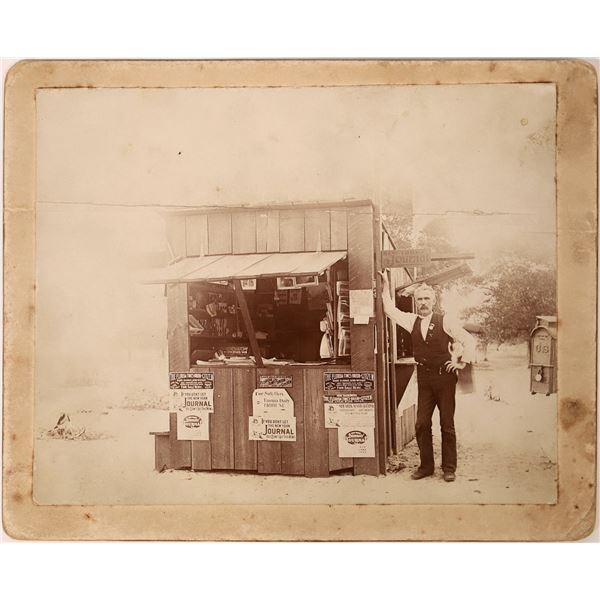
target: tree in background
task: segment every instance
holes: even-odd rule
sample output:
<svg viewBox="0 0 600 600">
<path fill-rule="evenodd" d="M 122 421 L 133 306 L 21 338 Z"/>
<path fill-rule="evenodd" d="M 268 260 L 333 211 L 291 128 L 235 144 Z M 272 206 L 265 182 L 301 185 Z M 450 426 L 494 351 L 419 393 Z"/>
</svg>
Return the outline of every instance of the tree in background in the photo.
<svg viewBox="0 0 600 600">
<path fill-rule="evenodd" d="M 537 315 L 556 315 L 556 271 L 550 266 L 512 255 L 499 260 L 483 275 L 472 277 L 468 284 L 472 288 L 480 288 L 484 294 L 483 304 L 466 310 L 464 317 L 481 325 L 483 329 L 482 337 L 485 343 L 498 343 L 526 341 L 535 324 Z"/>
<path fill-rule="evenodd" d="M 413 232 L 413 209 L 412 202 L 407 199 L 401 199 L 393 200 L 387 199 L 381 207 L 383 223 L 397 248 L 404 249 L 414 247 Z"/>
<path fill-rule="evenodd" d="M 413 221 L 413 209 L 412 202 L 408 200 L 392 202 L 384 202 L 382 209 L 382 217 L 385 227 L 392 238 L 398 249 L 419 248 L 429 248 L 433 253 L 452 254 L 458 253 L 458 249 L 449 242 L 450 236 L 446 219 L 440 217 L 434 218 L 419 231 L 415 233 Z M 420 267 L 418 273 L 419 277 L 427 276 L 449 267 L 457 265 L 460 261 L 435 261 L 429 265 Z"/>
</svg>

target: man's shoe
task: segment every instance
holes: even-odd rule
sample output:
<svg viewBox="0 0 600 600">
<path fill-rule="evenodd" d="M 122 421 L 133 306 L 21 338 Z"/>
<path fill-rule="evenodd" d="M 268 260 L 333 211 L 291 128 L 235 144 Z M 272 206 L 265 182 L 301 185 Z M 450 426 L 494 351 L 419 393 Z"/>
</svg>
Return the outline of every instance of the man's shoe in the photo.
<svg viewBox="0 0 600 600">
<path fill-rule="evenodd" d="M 430 476 L 433 475 L 433 471 L 426 471 L 419 469 L 418 469 L 411 474 L 411 479 L 416 480 L 422 479 Z"/>
<path fill-rule="evenodd" d="M 455 481 L 456 477 L 454 472 L 444 472 L 444 473 L 443 477 L 444 481 L 449 482 Z"/>
</svg>

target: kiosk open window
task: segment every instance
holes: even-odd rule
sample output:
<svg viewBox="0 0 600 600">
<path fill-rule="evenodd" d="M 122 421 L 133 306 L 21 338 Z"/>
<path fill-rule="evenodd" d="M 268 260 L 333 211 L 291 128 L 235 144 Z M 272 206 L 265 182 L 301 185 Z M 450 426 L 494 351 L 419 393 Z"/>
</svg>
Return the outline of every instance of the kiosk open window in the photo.
<svg viewBox="0 0 600 600">
<path fill-rule="evenodd" d="M 177 285 L 185 296 L 187 317 L 185 325 L 190 367 L 216 361 L 229 362 L 253 362 L 260 366 L 336 362 L 348 362 L 350 357 L 350 327 L 347 253 L 342 251 L 330 252 L 308 252 L 187 257 L 176 261 L 159 274 L 154 281 Z"/>
<path fill-rule="evenodd" d="M 253 338 L 262 359 L 276 359 L 276 364 L 289 363 L 346 362 L 350 355 L 350 319 L 349 315 L 347 261 L 345 257 L 321 273 L 297 275 L 259 276 L 255 278 L 234 279 L 218 282 L 199 281 L 187 284 L 190 362 L 191 366 L 216 360 L 243 361 L 254 356 Z M 247 311 L 248 322 L 243 314 Z"/>
</svg>

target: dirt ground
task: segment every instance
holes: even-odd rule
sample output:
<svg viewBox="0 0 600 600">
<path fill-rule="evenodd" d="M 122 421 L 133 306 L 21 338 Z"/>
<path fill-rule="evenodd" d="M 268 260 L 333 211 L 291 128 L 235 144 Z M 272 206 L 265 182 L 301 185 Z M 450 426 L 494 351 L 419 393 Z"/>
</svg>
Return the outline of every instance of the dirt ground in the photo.
<svg viewBox="0 0 600 600">
<path fill-rule="evenodd" d="M 391 470 L 386 476 L 377 477 L 344 475 L 320 479 L 298 477 L 212 472 L 168 471 L 160 473 L 154 471 L 154 439 L 148 432 L 168 429 L 168 415 L 164 398 L 148 405 L 143 391 L 136 397 L 121 398 L 117 393 L 94 388 L 72 388 L 45 392 L 36 403 L 37 436 L 34 457 L 34 499 L 41 504 L 182 504 L 243 503 L 252 504 L 307 503 L 449 503 L 508 504 L 555 503 L 557 491 L 556 443 L 557 417 L 556 396 L 530 395 L 526 352 L 524 347 L 491 350 L 488 363 L 479 363 L 475 373 L 477 389 L 472 395 L 457 395 L 456 425 L 458 442 L 458 466 L 456 482 L 444 483 L 439 468 L 434 476 L 418 481 L 410 480 L 410 472 L 419 464 L 418 451 L 414 440 L 390 460 Z M 86 431 L 76 440 L 50 439 L 42 433 L 53 426 L 62 412 L 68 412 L 74 432 Z M 434 445 L 439 465 L 439 426 L 436 413 L 434 420 Z"/>
</svg>

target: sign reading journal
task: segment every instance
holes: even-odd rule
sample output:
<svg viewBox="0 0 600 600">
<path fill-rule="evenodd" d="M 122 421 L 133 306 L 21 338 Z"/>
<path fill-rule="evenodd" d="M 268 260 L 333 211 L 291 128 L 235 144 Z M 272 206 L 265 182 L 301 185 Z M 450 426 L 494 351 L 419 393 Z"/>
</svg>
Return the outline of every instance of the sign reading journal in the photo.
<svg viewBox="0 0 600 600">
<path fill-rule="evenodd" d="M 177 413 L 177 440 L 209 440 L 209 415 L 214 412 L 214 372 L 181 373 L 172 371 L 169 375 L 170 391 L 170 404 L 169 411 Z"/>
<path fill-rule="evenodd" d="M 288 392 L 282 388 L 273 388 L 271 389 L 256 389 L 253 393 L 253 413 L 249 418 L 249 439 L 259 441 L 296 441 L 296 419 L 294 415 L 294 403 Z"/>
</svg>

